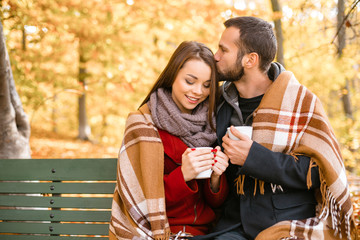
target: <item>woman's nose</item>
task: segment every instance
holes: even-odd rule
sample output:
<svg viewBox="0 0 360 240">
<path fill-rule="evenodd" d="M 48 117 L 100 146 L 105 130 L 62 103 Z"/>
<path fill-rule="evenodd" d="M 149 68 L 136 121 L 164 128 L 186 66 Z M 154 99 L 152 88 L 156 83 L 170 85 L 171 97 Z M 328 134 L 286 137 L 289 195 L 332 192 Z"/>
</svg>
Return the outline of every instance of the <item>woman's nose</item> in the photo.
<svg viewBox="0 0 360 240">
<path fill-rule="evenodd" d="M 193 89 L 193 92 L 199 95 L 202 94 L 202 85 L 200 84 L 196 84 Z"/>
</svg>

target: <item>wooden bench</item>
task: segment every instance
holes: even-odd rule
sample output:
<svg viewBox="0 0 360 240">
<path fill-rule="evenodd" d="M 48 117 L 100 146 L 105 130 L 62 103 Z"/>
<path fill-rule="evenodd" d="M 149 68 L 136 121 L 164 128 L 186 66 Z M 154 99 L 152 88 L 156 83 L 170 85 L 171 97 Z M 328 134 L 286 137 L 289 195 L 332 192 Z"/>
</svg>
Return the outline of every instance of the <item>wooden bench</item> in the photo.
<svg viewBox="0 0 360 240">
<path fill-rule="evenodd" d="M 112 197 L 115 187 L 117 161 L 114 157 L 110 159 L 0 159 L 0 240 L 41 240 L 45 239 L 60 240 L 103 240 L 108 239 L 109 223 L 111 212 Z"/>
</svg>

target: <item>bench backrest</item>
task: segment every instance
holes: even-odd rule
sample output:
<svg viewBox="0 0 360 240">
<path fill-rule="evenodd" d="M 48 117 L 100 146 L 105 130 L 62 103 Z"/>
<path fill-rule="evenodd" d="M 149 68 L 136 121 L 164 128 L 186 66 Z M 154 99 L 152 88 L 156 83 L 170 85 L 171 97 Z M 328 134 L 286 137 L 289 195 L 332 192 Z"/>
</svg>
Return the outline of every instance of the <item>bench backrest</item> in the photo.
<svg viewBox="0 0 360 240">
<path fill-rule="evenodd" d="M 57 239 L 73 240 L 77 239 L 86 240 L 99 240 L 108 239 L 108 225 L 110 220 L 112 199 L 116 180 L 116 158 L 110 159 L 0 159 L 0 240 L 24 239 L 28 240 Z"/>
</svg>

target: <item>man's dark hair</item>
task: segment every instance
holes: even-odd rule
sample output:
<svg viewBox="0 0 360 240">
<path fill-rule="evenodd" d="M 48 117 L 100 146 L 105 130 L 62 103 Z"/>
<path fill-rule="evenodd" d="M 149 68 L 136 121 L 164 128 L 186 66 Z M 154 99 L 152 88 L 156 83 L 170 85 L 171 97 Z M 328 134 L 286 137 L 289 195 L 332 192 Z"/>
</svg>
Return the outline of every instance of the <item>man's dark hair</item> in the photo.
<svg viewBox="0 0 360 240">
<path fill-rule="evenodd" d="M 266 72 L 269 68 L 271 63 L 274 59 L 276 54 L 277 48 L 277 42 L 271 24 L 259 18 L 246 16 L 247 17 L 238 17 L 232 18 L 224 22 L 225 28 L 233 27 L 238 28 L 240 32 L 240 37 L 236 43 L 239 48 L 239 54 L 243 55 L 248 53 L 255 52 L 259 55 L 260 59 L 260 69 Z"/>
</svg>

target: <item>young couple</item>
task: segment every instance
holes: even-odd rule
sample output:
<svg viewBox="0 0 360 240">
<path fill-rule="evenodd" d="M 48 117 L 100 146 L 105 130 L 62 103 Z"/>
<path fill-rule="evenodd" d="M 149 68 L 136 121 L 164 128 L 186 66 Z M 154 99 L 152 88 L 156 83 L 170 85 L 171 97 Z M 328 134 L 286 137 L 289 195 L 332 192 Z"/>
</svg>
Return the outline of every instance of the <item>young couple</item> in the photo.
<svg viewBox="0 0 360 240">
<path fill-rule="evenodd" d="M 352 205 L 348 189 L 344 166 L 336 139 L 318 98 L 297 81 L 292 73 L 284 70 L 280 64 L 273 62 L 276 52 L 276 41 L 271 24 L 255 17 L 238 17 L 227 20 L 215 55 L 203 44 L 196 42 L 182 42 L 175 51 L 155 84 L 137 111 L 129 114 L 123 141 L 119 154 L 116 189 L 114 195 L 110 225 L 110 239 L 168 239 L 172 236 L 185 232 L 197 239 L 349 239 L 356 237 Z M 231 127 L 232 133 L 241 140 L 233 140 L 228 137 L 227 126 L 253 125 L 253 135 L 252 140 Z M 212 176 L 207 179 L 195 179 L 199 172 L 212 168 Z M 196 147 L 212 147 L 215 149 L 196 149 Z M 218 81 L 224 81 L 219 91 Z"/>
</svg>

